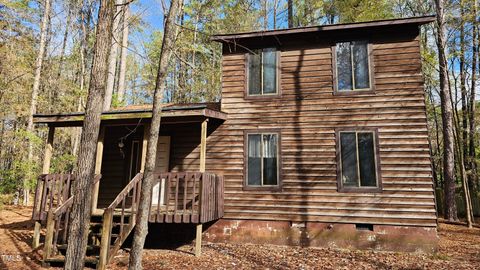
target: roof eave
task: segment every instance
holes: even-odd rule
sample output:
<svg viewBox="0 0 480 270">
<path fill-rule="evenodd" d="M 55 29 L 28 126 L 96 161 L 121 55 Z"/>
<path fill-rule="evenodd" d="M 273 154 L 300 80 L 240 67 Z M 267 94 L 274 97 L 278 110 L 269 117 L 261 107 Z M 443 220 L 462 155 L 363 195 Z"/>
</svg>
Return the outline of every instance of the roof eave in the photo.
<svg viewBox="0 0 480 270">
<path fill-rule="evenodd" d="M 253 38 L 274 36 L 296 34 L 300 33 L 323 32 L 338 30 L 342 30 L 357 29 L 375 27 L 386 27 L 391 26 L 412 24 L 421 25 L 430 23 L 435 21 L 435 15 L 429 15 L 427 16 L 406 18 L 400 19 L 393 19 L 373 21 L 342 24 L 337 24 L 305 27 L 285 29 L 261 31 L 252 32 L 217 35 L 213 35 L 211 38 L 212 41 L 221 42 L 228 42 L 232 40 L 248 38 Z"/>
<path fill-rule="evenodd" d="M 227 119 L 227 114 L 223 112 L 207 108 L 186 109 L 182 109 L 162 111 L 162 117 L 166 118 L 173 117 L 188 117 L 195 116 L 225 120 Z M 69 114 L 38 115 L 34 115 L 34 124 L 51 124 L 72 123 L 82 123 L 84 119 L 84 113 L 73 113 Z M 152 110 L 135 110 L 130 111 L 108 112 L 101 113 L 101 121 L 114 120 L 144 119 L 150 119 L 152 116 Z"/>
</svg>

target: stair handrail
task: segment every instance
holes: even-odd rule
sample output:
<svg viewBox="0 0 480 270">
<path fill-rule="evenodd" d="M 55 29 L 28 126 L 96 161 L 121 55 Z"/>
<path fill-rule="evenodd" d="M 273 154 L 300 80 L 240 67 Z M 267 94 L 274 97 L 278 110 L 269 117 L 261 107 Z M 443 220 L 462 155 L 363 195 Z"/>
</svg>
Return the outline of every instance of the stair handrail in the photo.
<svg viewBox="0 0 480 270">
<path fill-rule="evenodd" d="M 113 202 L 104 210 L 103 219 L 101 239 L 100 255 L 97 269 L 105 269 L 110 260 L 114 256 L 133 229 L 136 223 L 136 214 L 138 210 L 139 201 L 143 176 L 143 173 L 138 173 L 117 196 Z M 111 246 L 111 233 L 113 226 L 113 216 L 117 208 L 121 203 L 120 216 L 120 231 L 117 238 Z M 126 209 L 130 214 L 129 220 L 127 224 L 124 224 Z M 131 197 L 131 205 L 130 209 L 126 208 L 126 201 Z M 128 196 L 133 189 L 133 196 Z"/>
<path fill-rule="evenodd" d="M 74 195 L 71 195 L 70 197 L 55 209 L 51 208 L 48 212 L 47 216 L 46 233 L 44 246 L 44 250 L 43 259 L 45 260 L 49 258 L 57 252 L 56 247 L 61 229 L 63 228 L 61 239 L 61 243 L 66 243 L 68 235 L 68 227 L 70 215 L 70 211 L 73 205 Z M 101 174 L 97 174 L 94 178 L 93 185 L 95 185 L 101 178 Z"/>
<path fill-rule="evenodd" d="M 51 207 L 54 209 L 58 207 L 70 197 L 71 189 L 71 185 L 74 181 L 73 174 L 43 174 L 38 177 L 36 186 L 36 190 L 34 200 L 34 204 L 32 214 L 32 219 L 38 221 L 44 221 Z"/>
</svg>

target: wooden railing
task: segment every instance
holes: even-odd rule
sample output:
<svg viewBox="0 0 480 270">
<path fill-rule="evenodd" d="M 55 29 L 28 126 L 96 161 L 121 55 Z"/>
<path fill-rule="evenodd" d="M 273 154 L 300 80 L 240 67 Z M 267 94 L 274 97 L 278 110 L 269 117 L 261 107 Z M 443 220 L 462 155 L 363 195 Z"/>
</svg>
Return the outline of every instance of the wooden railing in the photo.
<svg viewBox="0 0 480 270">
<path fill-rule="evenodd" d="M 136 223 L 136 215 L 138 208 L 143 175 L 142 173 L 138 173 L 118 195 L 114 201 L 105 210 L 103 216 L 100 253 L 98 267 L 98 269 L 104 269 L 107 264 L 120 248 L 123 243 L 133 229 Z M 111 244 L 112 238 L 112 229 L 114 225 L 113 221 L 114 215 L 119 214 L 119 232 L 113 244 Z"/>
<path fill-rule="evenodd" d="M 49 210 L 54 210 L 67 201 L 71 194 L 71 185 L 74 179 L 72 174 L 44 174 L 39 176 L 37 183 L 34 202 L 34 206 L 32 216 L 32 220 L 42 221 L 46 219 L 48 214 Z"/>
<path fill-rule="evenodd" d="M 152 198 L 149 218 L 149 222 L 202 223 L 221 218 L 223 215 L 223 194 L 224 190 L 223 177 L 212 173 L 188 172 L 155 174 L 152 190 Z M 104 212 L 102 229 L 100 253 L 98 265 L 98 269 L 105 269 L 108 264 L 131 232 L 136 224 L 136 214 L 138 210 L 143 174 L 139 172 L 121 192 Z M 111 231 L 116 226 L 119 230 L 117 235 L 113 236 Z M 114 224 L 114 216 L 115 218 L 116 224 Z"/>
<path fill-rule="evenodd" d="M 152 187 L 152 201 L 149 218 L 149 222 L 168 223 L 203 223 L 223 217 L 223 177 L 212 173 L 190 172 L 169 172 L 155 175 Z"/>
<path fill-rule="evenodd" d="M 200 214 L 200 223 L 205 223 L 223 217 L 224 211 L 224 181 L 223 176 L 219 176 L 215 174 L 211 173 L 203 173 L 202 182 L 202 188 Z"/>
<path fill-rule="evenodd" d="M 67 244 L 68 230 L 69 221 L 71 208 L 72 208 L 74 196 L 72 195 L 60 205 L 56 209 L 50 206 L 48 212 L 47 216 L 46 233 L 44 247 L 44 253 L 43 255 L 45 260 L 57 254 L 57 245 Z M 102 175 L 95 175 L 93 184 L 95 185 L 100 179 Z"/>
</svg>

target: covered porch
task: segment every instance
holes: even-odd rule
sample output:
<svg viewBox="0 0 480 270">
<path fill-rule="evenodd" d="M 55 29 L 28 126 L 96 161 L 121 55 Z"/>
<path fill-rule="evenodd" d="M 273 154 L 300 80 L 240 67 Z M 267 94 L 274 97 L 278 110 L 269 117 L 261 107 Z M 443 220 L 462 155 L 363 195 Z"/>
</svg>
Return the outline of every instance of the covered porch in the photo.
<svg viewBox="0 0 480 270">
<path fill-rule="evenodd" d="M 190 223 L 197 224 L 197 240 L 201 240 L 202 224 L 223 217 L 223 176 L 205 171 L 207 136 L 226 120 L 226 115 L 219 110 L 217 104 L 187 104 L 185 105 L 171 105 L 163 108 L 161 129 L 157 149 L 157 155 L 149 221 L 153 223 Z M 137 211 L 146 156 L 146 148 L 150 129 L 151 107 L 141 107 L 135 106 L 104 112 L 101 118 L 101 127 L 97 145 L 97 153 L 95 163 L 96 178 L 92 190 L 92 218 L 100 217 L 102 225 L 102 234 L 99 238 L 108 240 L 97 239 L 98 245 L 102 246 L 98 259 L 99 265 L 106 264 L 119 248 L 135 225 L 135 215 Z M 41 223 L 46 225 L 45 247 L 52 247 L 45 253 L 51 257 L 59 252 L 54 248 L 67 243 L 68 214 L 73 201 L 72 184 L 75 180 L 71 174 L 57 174 L 49 172 L 56 127 L 80 127 L 83 123 L 83 114 L 79 113 L 52 115 L 35 115 L 34 120 L 36 124 L 44 124 L 48 126 L 48 137 L 43 162 L 43 173 L 38 180 L 32 217 L 36 221 L 33 247 L 39 245 Z M 198 246 L 195 253 L 201 253 Z"/>
</svg>

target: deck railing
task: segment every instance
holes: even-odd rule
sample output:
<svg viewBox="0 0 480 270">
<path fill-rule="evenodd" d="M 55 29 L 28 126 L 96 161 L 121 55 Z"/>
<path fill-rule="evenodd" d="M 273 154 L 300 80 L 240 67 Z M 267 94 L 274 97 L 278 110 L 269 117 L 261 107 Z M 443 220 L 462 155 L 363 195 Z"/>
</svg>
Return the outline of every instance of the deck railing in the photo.
<svg viewBox="0 0 480 270">
<path fill-rule="evenodd" d="M 154 181 L 152 189 L 152 196 L 149 221 L 163 223 L 202 223 L 221 218 L 223 214 L 223 177 L 211 173 L 189 172 L 173 172 L 154 175 Z M 102 229 L 100 253 L 98 265 L 98 269 L 104 269 L 116 253 L 135 226 L 139 203 L 143 174 L 139 172 L 122 191 L 104 212 Z M 111 231 L 115 225 L 119 231 L 114 237 Z M 114 225 L 114 216 L 116 221 Z"/>
<path fill-rule="evenodd" d="M 152 203 L 150 212 L 149 221 L 153 223 L 202 223 L 217 219 L 223 216 L 223 177 L 212 173 L 192 172 L 169 172 L 155 175 L 152 187 Z"/>
<path fill-rule="evenodd" d="M 149 222 L 168 223 L 204 223 L 223 217 L 223 200 L 224 188 L 223 177 L 213 173 L 203 172 L 173 172 L 154 175 L 154 181 L 152 189 L 152 199 L 149 218 Z M 69 217 L 74 197 L 71 193 L 71 185 L 74 177 L 69 174 L 52 174 L 41 176 L 37 184 L 37 190 L 33 215 L 33 220 L 47 220 L 44 253 L 44 260 L 56 255 L 58 246 L 66 247 L 68 235 Z M 98 261 L 99 270 L 104 268 L 116 253 L 135 226 L 139 203 L 143 174 L 139 172 L 118 195 L 114 201 L 104 210 L 101 233 L 100 254 Z M 100 181 L 101 175 L 96 175 L 94 183 Z M 111 232 L 115 226 L 115 235 Z"/>
<path fill-rule="evenodd" d="M 34 206 L 32 216 L 33 220 L 41 221 L 45 220 L 50 209 L 54 210 L 64 203 L 70 196 L 71 190 L 71 185 L 74 179 L 72 174 L 44 174 L 39 176 L 37 183 L 34 202 Z"/>
</svg>

